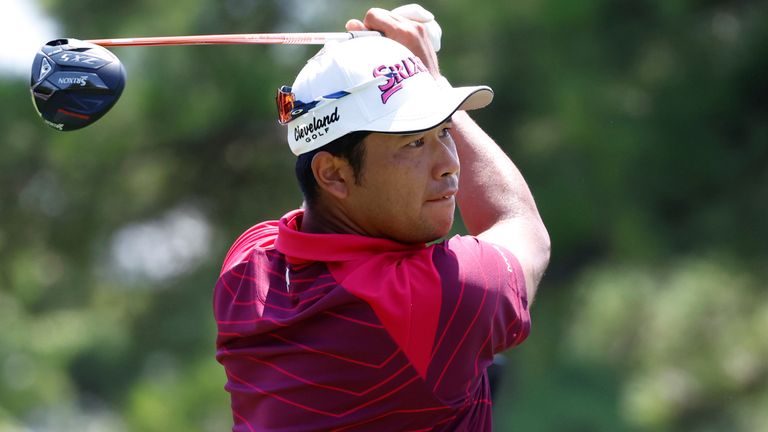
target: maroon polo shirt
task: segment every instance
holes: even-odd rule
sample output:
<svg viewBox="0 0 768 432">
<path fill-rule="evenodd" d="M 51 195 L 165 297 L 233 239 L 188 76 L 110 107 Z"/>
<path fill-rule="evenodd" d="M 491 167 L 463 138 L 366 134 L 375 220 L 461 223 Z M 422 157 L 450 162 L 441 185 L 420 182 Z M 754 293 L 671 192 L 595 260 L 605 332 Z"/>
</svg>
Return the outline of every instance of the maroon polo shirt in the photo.
<svg viewBox="0 0 768 432">
<path fill-rule="evenodd" d="M 432 246 L 403 244 L 391 240 L 346 234 L 310 234 L 299 231 L 303 211 L 295 210 L 278 221 L 268 221 L 250 228 L 236 240 L 226 257 L 214 294 L 214 312 L 218 327 L 217 358 L 225 368 L 228 379 L 225 389 L 230 393 L 235 431 L 331 431 L 387 431 L 456 430 L 483 431 L 491 429 L 491 399 L 486 370 L 496 353 L 522 342 L 529 334 L 530 324 L 523 273 L 517 260 L 508 250 L 469 236 L 457 236 Z"/>
</svg>

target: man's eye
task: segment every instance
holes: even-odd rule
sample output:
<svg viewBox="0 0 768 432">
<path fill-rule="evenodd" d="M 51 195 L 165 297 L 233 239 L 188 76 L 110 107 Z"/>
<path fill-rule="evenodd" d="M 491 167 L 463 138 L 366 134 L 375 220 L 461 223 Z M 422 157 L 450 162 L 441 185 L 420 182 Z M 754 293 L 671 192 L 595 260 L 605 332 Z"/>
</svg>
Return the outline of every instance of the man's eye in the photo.
<svg viewBox="0 0 768 432">
<path fill-rule="evenodd" d="M 408 147 L 418 148 L 423 146 L 425 141 L 424 142 L 424 138 L 420 138 L 407 144 Z"/>
<path fill-rule="evenodd" d="M 440 138 L 446 138 L 451 136 L 450 129 L 452 128 L 447 128 L 449 127 L 441 129 L 440 134 Z"/>
</svg>

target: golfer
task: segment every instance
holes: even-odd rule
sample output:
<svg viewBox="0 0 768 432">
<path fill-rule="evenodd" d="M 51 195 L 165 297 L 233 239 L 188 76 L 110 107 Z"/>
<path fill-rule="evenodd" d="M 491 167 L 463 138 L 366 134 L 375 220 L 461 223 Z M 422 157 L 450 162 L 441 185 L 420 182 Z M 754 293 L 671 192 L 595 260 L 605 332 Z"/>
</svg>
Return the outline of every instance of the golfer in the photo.
<svg viewBox="0 0 768 432">
<path fill-rule="evenodd" d="M 491 401 L 487 370 L 495 354 L 521 343 L 530 332 L 529 308 L 549 258 L 549 238 L 526 182 L 506 154 L 465 113 L 489 104 L 494 93 L 487 86 L 451 87 L 439 72 L 437 58 L 424 24 L 383 9 L 370 9 L 363 21 L 349 20 L 347 30 L 377 30 L 387 37 L 364 37 L 327 45 L 303 67 L 293 84 L 278 91 L 280 122 L 286 125 L 289 148 L 297 155 L 296 173 L 305 204 L 276 220 L 259 223 L 239 236 L 227 254 L 214 293 L 214 309 L 218 327 L 217 358 L 225 368 L 235 431 L 414 431 L 418 430 L 483 431 L 491 430 Z M 457 204 L 470 235 L 445 238 L 450 232 Z"/>
</svg>

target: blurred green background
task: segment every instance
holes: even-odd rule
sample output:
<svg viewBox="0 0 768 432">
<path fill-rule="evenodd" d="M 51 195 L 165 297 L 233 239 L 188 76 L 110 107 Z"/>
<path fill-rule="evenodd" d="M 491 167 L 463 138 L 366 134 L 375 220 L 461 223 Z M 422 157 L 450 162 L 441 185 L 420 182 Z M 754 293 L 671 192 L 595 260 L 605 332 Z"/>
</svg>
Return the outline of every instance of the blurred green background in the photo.
<svg viewBox="0 0 768 432">
<path fill-rule="evenodd" d="M 768 123 L 768 1 L 621 0 L 529 0 L 474 2 L 423 0 L 444 28 L 441 69 L 454 84 L 488 83 L 497 93 L 492 107 L 472 114 L 520 166 L 531 186 L 553 242 L 552 261 L 533 308 L 533 331 L 526 344 L 507 353 L 507 369 L 494 411 L 497 431 L 767 431 L 768 419 Z M 128 84 L 119 103 L 100 122 L 78 132 L 59 133 L 42 124 L 30 102 L 27 73 L 0 71 L 0 431 L 222 431 L 231 427 L 223 368 L 215 361 L 211 295 L 221 261 L 232 240 L 248 226 L 296 207 L 301 201 L 282 127 L 276 125 L 273 95 L 279 85 L 289 83 L 316 47 L 260 46 L 114 48 L 128 70 Z M 86 38 L 278 31 L 336 31 L 351 17 L 361 17 L 370 4 L 350 1 L 222 0 L 145 1 L 41 0 L 36 3 L 62 36 Z M 375 5 L 390 9 L 403 3 L 382 0 Z M 6 35 L 5 51 L 14 50 L 14 35 Z"/>
</svg>

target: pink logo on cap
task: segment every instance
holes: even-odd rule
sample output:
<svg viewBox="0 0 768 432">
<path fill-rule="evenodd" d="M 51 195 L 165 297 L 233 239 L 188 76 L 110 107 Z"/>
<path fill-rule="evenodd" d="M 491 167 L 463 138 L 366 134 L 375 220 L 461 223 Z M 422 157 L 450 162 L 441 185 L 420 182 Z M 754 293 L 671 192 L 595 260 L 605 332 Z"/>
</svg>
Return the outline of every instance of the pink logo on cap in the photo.
<svg viewBox="0 0 768 432">
<path fill-rule="evenodd" d="M 384 65 L 380 65 L 373 70 L 373 77 L 379 77 L 384 76 L 388 78 L 387 82 L 377 87 L 382 91 L 381 98 L 383 104 L 386 104 L 388 100 L 393 94 L 402 89 L 402 81 L 422 72 L 427 72 L 427 68 L 418 57 L 414 56 L 402 60 L 398 63 L 390 66 Z"/>
</svg>

